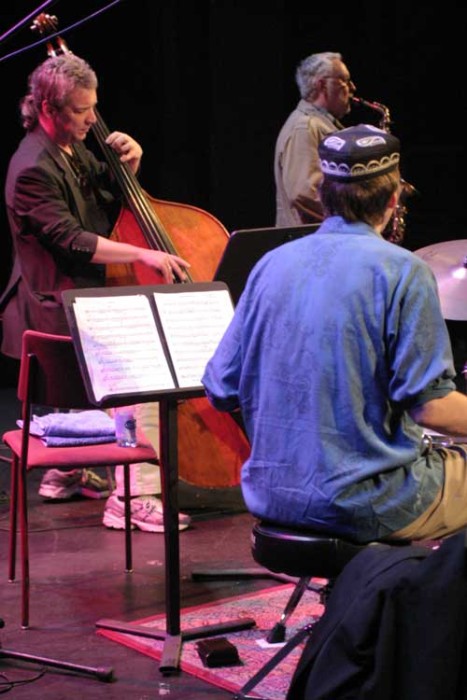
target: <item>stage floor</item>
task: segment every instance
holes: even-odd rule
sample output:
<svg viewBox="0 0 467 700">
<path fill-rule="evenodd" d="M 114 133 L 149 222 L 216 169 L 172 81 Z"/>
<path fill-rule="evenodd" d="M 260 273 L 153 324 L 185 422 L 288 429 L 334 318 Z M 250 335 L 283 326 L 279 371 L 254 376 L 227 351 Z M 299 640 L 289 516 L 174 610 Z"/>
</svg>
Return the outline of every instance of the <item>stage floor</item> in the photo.
<svg viewBox="0 0 467 700">
<path fill-rule="evenodd" d="M 17 582 L 9 583 L 7 579 L 9 468 L 2 460 L 0 471 L 0 546 L 3 554 L 0 563 L 1 600 L 0 619 L 5 623 L 0 632 L 0 649 L 50 658 L 88 667 L 112 667 L 116 679 L 112 684 L 51 668 L 40 678 L 26 685 L 15 687 L 12 696 L 19 700 L 75 698 L 118 700 L 147 700 L 159 697 L 159 681 L 170 684 L 170 700 L 223 700 L 233 695 L 184 673 L 165 679 L 160 673 L 157 661 L 96 634 L 96 622 L 103 618 L 128 622 L 165 612 L 164 554 L 163 535 L 133 531 L 133 573 L 124 573 L 124 532 L 106 529 L 101 523 L 104 501 L 82 499 L 58 503 L 46 503 L 37 495 L 41 472 L 30 473 L 29 490 L 30 516 L 30 629 L 22 630 L 20 626 L 20 570 Z M 180 482 L 179 495 L 180 508 L 192 516 L 193 526 L 180 534 L 181 606 L 188 607 L 277 585 L 273 579 L 230 579 L 210 581 L 192 581 L 191 574 L 196 570 L 219 568 L 236 569 L 254 566 L 249 547 L 252 518 L 246 511 L 238 486 L 228 489 L 203 489 Z M 33 678 L 38 670 L 37 665 L 0 658 L 0 691 L 5 677 L 11 682 Z M 0 394 L 0 425 L 2 432 L 15 426 L 18 410 L 14 389 L 1 389 Z"/>
</svg>

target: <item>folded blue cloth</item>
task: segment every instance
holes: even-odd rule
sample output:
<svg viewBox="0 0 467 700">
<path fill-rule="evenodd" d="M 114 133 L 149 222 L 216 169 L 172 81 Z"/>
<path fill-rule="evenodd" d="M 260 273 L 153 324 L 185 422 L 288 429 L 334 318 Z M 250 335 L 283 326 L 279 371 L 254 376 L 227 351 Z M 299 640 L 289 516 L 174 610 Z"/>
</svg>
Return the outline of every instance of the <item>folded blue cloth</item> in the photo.
<svg viewBox="0 0 467 700">
<path fill-rule="evenodd" d="M 115 428 L 113 419 L 105 412 L 97 409 L 93 410 L 65 413 L 55 412 L 41 416 L 33 415 L 30 425 L 30 434 L 39 437 L 46 446 L 71 446 L 91 444 L 100 444 L 115 441 Z M 22 429 L 23 422 L 18 420 L 17 425 Z"/>
<path fill-rule="evenodd" d="M 64 447 L 81 446 L 107 443 L 111 442 L 115 442 L 115 436 L 107 436 L 72 437 L 61 437 L 57 436 L 41 437 L 41 440 L 44 445 L 48 447 Z"/>
</svg>

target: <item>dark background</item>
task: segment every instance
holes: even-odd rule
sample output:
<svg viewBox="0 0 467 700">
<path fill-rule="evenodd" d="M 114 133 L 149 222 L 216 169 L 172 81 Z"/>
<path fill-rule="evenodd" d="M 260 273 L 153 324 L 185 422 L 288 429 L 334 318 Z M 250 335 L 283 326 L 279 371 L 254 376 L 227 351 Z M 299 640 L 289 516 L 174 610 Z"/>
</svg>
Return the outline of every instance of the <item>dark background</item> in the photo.
<svg viewBox="0 0 467 700">
<path fill-rule="evenodd" d="M 294 0 L 124 0 L 68 32 L 66 28 L 109 5 L 104 0 L 56 1 L 44 10 L 57 18 L 68 48 L 88 61 L 99 75 L 99 111 L 110 129 L 126 131 L 139 140 L 145 150 L 140 182 L 152 197 L 199 206 L 217 216 L 228 230 L 274 224 L 273 156 L 275 140 L 282 123 L 299 99 L 293 73 L 299 60 L 312 53 L 326 50 L 341 51 L 361 98 L 385 104 L 391 110 L 392 132 L 402 140 L 404 176 L 419 192 L 409 201 L 405 246 L 413 250 L 433 243 L 467 238 L 464 229 L 464 183 L 460 165 L 465 165 L 466 29 L 465 11 L 452 0 L 428 8 L 419 2 L 355 2 L 336 7 L 335 3 L 309 3 L 309 10 Z M 2 193 L 8 161 L 23 133 L 18 116 L 18 102 L 25 92 L 28 74 L 48 55 L 45 44 L 0 62 L 3 119 L 0 173 Z M 27 15 L 35 16 L 44 3 L 13 0 L 2 5 L 0 34 L 4 35 Z M 5 286 L 11 266 L 11 247 L 2 196 L 0 203 L 0 229 L 1 243 L 0 288 Z M 1 57 L 39 39 L 29 30 L 31 20 L 0 44 Z M 376 114 L 356 105 L 344 123 L 379 122 Z"/>
</svg>

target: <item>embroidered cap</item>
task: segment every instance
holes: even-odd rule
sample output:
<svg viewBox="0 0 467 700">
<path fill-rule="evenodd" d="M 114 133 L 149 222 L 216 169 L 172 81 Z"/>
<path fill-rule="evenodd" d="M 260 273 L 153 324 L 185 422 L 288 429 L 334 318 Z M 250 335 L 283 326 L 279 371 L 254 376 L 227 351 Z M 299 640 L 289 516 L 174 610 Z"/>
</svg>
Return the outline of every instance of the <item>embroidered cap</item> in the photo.
<svg viewBox="0 0 467 700">
<path fill-rule="evenodd" d="M 372 125 L 361 124 L 332 133 L 324 138 L 319 145 L 318 149 L 322 171 L 327 178 L 337 181 L 348 182 L 367 179 L 392 171 L 399 165 L 400 155 L 400 143 L 398 138 Z"/>
</svg>

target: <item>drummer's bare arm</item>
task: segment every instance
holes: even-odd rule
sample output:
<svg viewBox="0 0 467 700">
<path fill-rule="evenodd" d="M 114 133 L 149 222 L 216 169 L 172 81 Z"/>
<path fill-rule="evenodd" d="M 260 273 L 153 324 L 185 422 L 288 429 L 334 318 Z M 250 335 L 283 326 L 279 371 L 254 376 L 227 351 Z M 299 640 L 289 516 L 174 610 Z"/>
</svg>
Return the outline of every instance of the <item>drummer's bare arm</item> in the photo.
<svg viewBox="0 0 467 700">
<path fill-rule="evenodd" d="M 410 414 L 414 421 L 426 428 L 448 435 L 467 436 L 467 395 L 457 391 L 453 391 L 444 397 L 431 400 L 416 408 L 410 410 Z"/>
</svg>

